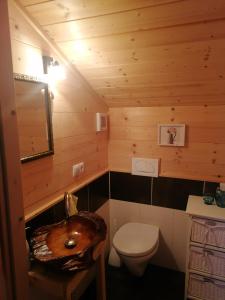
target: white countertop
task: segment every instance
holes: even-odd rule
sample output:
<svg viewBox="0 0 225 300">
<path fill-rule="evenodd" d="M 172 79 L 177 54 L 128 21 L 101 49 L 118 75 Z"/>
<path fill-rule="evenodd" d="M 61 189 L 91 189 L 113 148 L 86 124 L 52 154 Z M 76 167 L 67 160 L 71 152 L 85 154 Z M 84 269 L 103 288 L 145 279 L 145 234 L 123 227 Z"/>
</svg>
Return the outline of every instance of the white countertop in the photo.
<svg viewBox="0 0 225 300">
<path fill-rule="evenodd" d="M 211 205 L 204 204 L 203 199 L 203 197 L 190 195 L 188 199 L 188 201 L 186 211 L 189 215 L 208 218 L 218 220 L 225 221 L 225 208 L 221 208 L 216 205 L 215 203 Z"/>
</svg>

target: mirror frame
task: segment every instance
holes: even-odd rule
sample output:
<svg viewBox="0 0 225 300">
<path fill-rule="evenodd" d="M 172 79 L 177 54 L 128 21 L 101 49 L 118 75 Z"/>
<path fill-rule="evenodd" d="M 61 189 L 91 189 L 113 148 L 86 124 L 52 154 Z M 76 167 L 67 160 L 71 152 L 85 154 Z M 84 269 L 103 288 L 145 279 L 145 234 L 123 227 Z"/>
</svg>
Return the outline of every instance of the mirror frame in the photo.
<svg viewBox="0 0 225 300">
<path fill-rule="evenodd" d="M 20 158 L 21 163 L 23 163 L 31 161 L 54 154 L 53 132 L 52 124 L 51 109 L 51 103 L 49 90 L 48 85 L 47 83 L 43 81 L 43 78 L 41 78 L 34 76 L 26 75 L 18 73 L 13 73 L 14 80 L 22 81 L 27 82 L 39 83 L 44 84 L 45 90 L 45 101 L 46 115 L 47 123 L 48 143 L 48 149 L 49 150 L 32 155 L 31 155 Z M 16 98 L 15 96 L 15 100 L 16 102 Z"/>
</svg>

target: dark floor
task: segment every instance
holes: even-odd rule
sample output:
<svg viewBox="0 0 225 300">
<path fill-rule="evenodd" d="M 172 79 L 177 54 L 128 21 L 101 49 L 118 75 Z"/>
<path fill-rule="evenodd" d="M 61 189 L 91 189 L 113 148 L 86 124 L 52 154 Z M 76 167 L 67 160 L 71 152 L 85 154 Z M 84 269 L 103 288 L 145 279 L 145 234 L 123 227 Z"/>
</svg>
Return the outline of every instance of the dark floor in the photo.
<svg viewBox="0 0 225 300">
<path fill-rule="evenodd" d="M 128 299 L 133 300 L 145 300 L 149 299 L 154 300 L 184 300 L 184 291 L 185 277 L 184 273 L 179 272 L 163 268 L 157 266 L 149 265 L 145 272 L 144 276 L 140 278 L 134 277 L 127 271 L 125 267 L 119 268 L 115 268 L 107 265 L 106 275 L 107 293 L 107 300 L 124 300 Z M 82 297 L 82 300 L 95 300 L 95 283 L 93 282 Z"/>
</svg>

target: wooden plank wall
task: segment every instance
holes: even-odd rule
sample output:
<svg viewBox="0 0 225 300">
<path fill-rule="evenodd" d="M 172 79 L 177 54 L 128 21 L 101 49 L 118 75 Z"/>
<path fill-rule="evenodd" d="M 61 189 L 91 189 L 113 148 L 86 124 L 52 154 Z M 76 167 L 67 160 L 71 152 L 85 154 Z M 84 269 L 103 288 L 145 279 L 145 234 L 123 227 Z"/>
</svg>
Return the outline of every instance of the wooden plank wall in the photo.
<svg viewBox="0 0 225 300">
<path fill-rule="evenodd" d="M 13 69 L 11 48 L 10 29 L 8 13 L 8 5 L 7 1 L 0 1 L 0 45 L 1 49 L 0 62 L 0 249 L 1 247 L 0 255 L 3 259 L 3 263 L 0 267 L 0 273 L 2 273 L 0 287 L 1 290 L 0 295 L 0 300 L 28 300 L 28 258 L 25 240 L 25 227 L 21 176 L 20 163 L 18 159 L 19 155 L 19 143 L 17 129 L 16 108 L 14 90 L 14 84 L 12 75 Z"/>
<path fill-rule="evenodd" d="M 27 10 L 39 23 L 46 32 L 58 45 L 67 56 L 78 68 L 95 90 L 111 107 L 142 106 L 202 105 L 206 104 L 224 104 L 225 94 L 225 36 L 225 0 L 90 0 L 84 1 L 56 0 L 20 0 Z"/>
<path fill-rule="evenodd" d="M 27 163 L 22 165 L 22 178 L 23 184 L 24 206 L 26 213 L 31 213 L 33 209 L 37 210 L 53 198 L 57 194 L 66 191 L 68 187 L 79 185 L 83 182 L 105 170 L 108 165 L 107 153 L 108 141 L 107 133 L 96 134 L 95 129 L 95 113 L 98 111 L 103 112 L 107 111 L 106 105 L 96 96 L 88 90 L 81 77 L 72 73 L 66 68 L 66 80 L 57 83 L 53 90 L 54 98 L 52 101 L 52 114 L 55 155 L 51 156 Z M 26 21 L 22 18 L 14 4 L 10 1 L 10 17 L 12 44 L 14 72 L 35 75 L 42 73 L 42 54 L 51 54 L 51 50 L 47 44 L 39 37 Z M 78 179 L 72 177 L 72 165 L 81 161 L 85 162 L 85 173 Z"/>
<path fill-rule="evenodd" d="M 109 155 L 110 169 L 120 171 L 129 171 L 132 155 L 161 158 L 160 176 L 165 176 L 224 181 L 224 145 L 225 127 L 224 123 L 225 87 L 225 61 L 223 53 L 225 48 L 225 0 L 122 0 L 103 0 L 73 1 L 61 0 L 53 1 L 31 0 L 20 0 L 23 5 L 80 71 L 109 106 L 122 108 L 111 108 Z M 95 100 L 83 90 L 79 88 L 80 81 L 69 80 L 58 86 L 54 103 L 54 130 L 57 134 L 55 144 L 57 151 L 52 160 L 47 158 L 45 167 L 37 161 L 34 165 L 39 173 L 46 168 L 46 176 L 51 179 L 48 187 L 44 185 L 45 178 L 37 178 L 37 190 L 34 183 L 29 184 L 33 179 L 28 179 L 25 188 L 27 203 L 31 203 L 34 193 L 40 199 L 58 188 L 59 184 L 65 185 L 64 179 L 59 180 L 60 176 L 72 179 L 69 175 L 70 163 L 64 154 L 64 150 L 77 158 L 83 152 L 90 156 L 95 147 L 96 139 L 89 131 L 91 121 L 89 117 L 96 108 Z M 186 147 L 174 148 L 157 146 L 157 123 L 185 123 L 187 127 Z M 25 26 L 21 22 L 20 29 L 14 30 L 14 46 L 17 50 L 14 59 L 18 68 L 26 66 L 26 62 L 19 59 L 28 45 L 32 43 L 32 56 L 40 51 L 49 51 L 48 47 Z M 105 137 L 100 135 L 98 143 L 106 148 Z M 78 89 L 82 100 L 74 104 L 74 93 L 77 99 Z M 74 145 L 73 136 L 79 135 L 79 143 Z M 25 176 L 30 177 L 29 169 L 26 165 Z M 52 170 L 58 180 L 52 180 Z M 84 126 L 79 127 L 79 122 L 85 122 Z M 76 129 L 70 127 L 72 123 L 76 124 Z M 17 26 L 12 17 L 12 26 Z M 85 147 L 90 140 L 90 147 Z"/>
<path fill-rule="evenodd" d="M 111 170 L 126 172 L 131 172 L 131 157 L 161 158 L 160 169 L 160 176 L 179 178 L 206 180 L 220 182 L 225 182 L 225 106 L 206 106 L 184 106 L 162 107 L 155 107 L 117 108 L 110 108 L 110 130 L 109 153 L 109 165 Z M 171 124 L 182 123 L 186 124 L 186 141 L 184 147 L 157 146 L 157 126 L 159 123 L 166 124 Z"/>
</svg>

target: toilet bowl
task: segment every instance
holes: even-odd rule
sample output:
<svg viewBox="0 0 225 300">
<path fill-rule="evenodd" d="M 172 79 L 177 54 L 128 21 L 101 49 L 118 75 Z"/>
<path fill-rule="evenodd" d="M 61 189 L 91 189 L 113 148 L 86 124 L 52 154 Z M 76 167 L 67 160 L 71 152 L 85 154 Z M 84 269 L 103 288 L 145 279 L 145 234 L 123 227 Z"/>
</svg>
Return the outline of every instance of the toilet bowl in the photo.
<svg viewBox="0 0 225 300">
<path fill-rule="evenodd" d="M 142 276 L 145 270 L 150 259 L 156 252 L 158 248 L 159 240 L 159 228 L 153 225 L 138 223 L 128 223 L 121 226 L 116 233 L 113 239 L 113 243 L 109 258 L 109 264 L 115 266 L 120 266 L 122 262 L 127 266 L 131 273 L 137 276 Z"/>
</svg>

